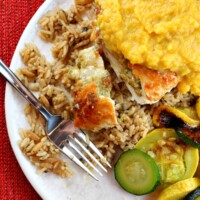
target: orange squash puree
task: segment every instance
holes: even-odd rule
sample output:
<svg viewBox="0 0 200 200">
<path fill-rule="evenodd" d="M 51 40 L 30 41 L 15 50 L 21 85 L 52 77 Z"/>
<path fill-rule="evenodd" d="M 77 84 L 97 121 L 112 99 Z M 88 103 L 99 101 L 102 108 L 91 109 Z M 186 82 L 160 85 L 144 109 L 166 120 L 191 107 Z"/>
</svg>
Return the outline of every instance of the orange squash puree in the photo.
<svg viewBox="0 0 200 200">
<path fill-rule="evenodd" d="M 95 0 L 101 7 L 102 11 L 98 18 L 98 25 L 99 25 L 102 37 L 109 49 L 122 55 L 134 65 L 139 64 L 155 70 L 169 70 L 181 77 L 178 87 L 181 92 L 185 93 L 189 91 L 196 95 L 200 95 L 200 12 L 200 1 L 194 0 L 172 0 L 168 1 L 162 0 L 108 0 Z"/>
</svg>

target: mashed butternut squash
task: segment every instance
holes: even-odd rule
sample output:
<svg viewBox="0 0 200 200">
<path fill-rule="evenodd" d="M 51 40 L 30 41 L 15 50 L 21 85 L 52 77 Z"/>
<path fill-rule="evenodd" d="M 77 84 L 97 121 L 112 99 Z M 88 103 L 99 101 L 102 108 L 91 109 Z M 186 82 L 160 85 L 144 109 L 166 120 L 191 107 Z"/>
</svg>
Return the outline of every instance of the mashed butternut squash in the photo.
<svg viewBox="0 0 200 200">
<path fill-rule="evenodd" d="M 183 93 L 190 91 L 196 95 L 200 95 L 200 12 L 200 2 L 196 0 L 143 0 L 96 0 L 101 7 L 102 11 L 98 18 L 98 22 L 103 40 L 109 49 L 122 55 L 134 65 L 139 64 L 155 70 L 163 70 L 167 69 L 177 73 L 181 78 L 178 88 Z"/>
</svg>

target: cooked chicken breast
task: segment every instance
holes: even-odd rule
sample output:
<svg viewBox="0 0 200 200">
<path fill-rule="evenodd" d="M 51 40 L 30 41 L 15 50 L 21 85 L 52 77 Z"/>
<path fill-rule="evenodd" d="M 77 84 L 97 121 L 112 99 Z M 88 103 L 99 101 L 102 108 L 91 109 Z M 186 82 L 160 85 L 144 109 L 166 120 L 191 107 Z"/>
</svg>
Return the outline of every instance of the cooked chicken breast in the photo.
<svg viewBox="0 0 200 200">
<path fill-rule="evenodd" d="M 110 98 L 103 96 L 99 96 L 97 89 L 97 86 L 95 82 L 94 82 L 85 86 L 79 91 L 76 93 L 74 101 L 74 125 L 83 129 L 96 131 L 103 128 L 108 128 L 116 125 L 117 121 L 115 112 L 114 101 Z"/>
<path fill-rule="evenodd" d="M 117 54 L 113 53 L 112 53 L 107 49 L 103 46 L 103 50 L 110 63 L 111 67 L 112 67 L 116 74 L 121 80 L 125 82 L 126 85 L 132 96 L 132 100 L 136 101 L 140 104 L 152 104 L 160 100 L 166 93 L 170 91 L 175 87 L 176 87 L 179 81 L 179 77 L 175 73 L 168 70 L 159 71 L 150 69 L 144 66 L 138 65 L 132 65 L 127 61 L 123 58 L 120 58 Z"/>
<path fill-rule="evenodd" d="M 131 67 L 133 75 L 138 78 L 140 79 L 142 87 L 145 93 L 146 99 L 150 101 L 158 101 L 168 92 L 178 84 L 179 80 L 179 79 L 175 73 L 168 70 L 159 71 L 157 70 L 150 69 L 144 66 L 140 65 L 135 65 Z"/>
<path fill-rule="evenodd" d="M 94 46 L 80 51 L 78 58 L 76 62 L 78 66 L 71 68 L 71 78 L 73 78 L 75 82 L 74 97 L 74 122 L 75 126 L 83 129 L 96 131 L 105 128 L 114 127 L 117 123 L 117 119 L 116 117 L 114 101 L 110 98 L 111 86 L 112 88 L 111 82 L 111 78 L 109 72 L 105 69 L 103 60 L 99 53 Z"/>
</svg>

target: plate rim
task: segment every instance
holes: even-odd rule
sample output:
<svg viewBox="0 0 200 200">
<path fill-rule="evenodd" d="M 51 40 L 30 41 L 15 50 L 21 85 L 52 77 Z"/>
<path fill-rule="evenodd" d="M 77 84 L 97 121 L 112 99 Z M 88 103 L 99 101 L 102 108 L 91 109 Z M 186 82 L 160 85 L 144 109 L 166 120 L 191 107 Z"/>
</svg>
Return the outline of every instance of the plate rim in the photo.
<svg viewBox="0 0 200 200">
<path fill-rule="evenodd" d="M 6 128 L 7 128 L 8 135 L 12 150 L 18 163 L 26 178 L 35 191 L 41 198 L 45 198 L 44 191 L 38 187 L 36 183 L 33 181 L 31 179 L 24 167 L 19 155 L 17 152 L 15 145 L 11 137 L 11 131 L 12 133 L 11 127 L 7 124 L 9 124 L 9 117 L 8 115 L 9 105 L 8 103 L 9 95 L 12 91 L 12 86 L 7 82 L 6 81 L 5 92 L 5 96 L 4 100 L 5 110 Z M 39 7 L 35 12 L 24 29 L 19 39 L 10 63 L 10 68 L 14 68 L 12 67 L 15 66 L 15 60 L 19 57 L 18 53 L 20 49 L 20 45 L 24 40 L 27 36 L 30 31 L 31 31 L 31 27 L 35 26 L 35 22 L 38 21 L 44 12 L 43 12 L 52 2 L 53 4 L 53 0 L 45 0 Z"/>
</svg>

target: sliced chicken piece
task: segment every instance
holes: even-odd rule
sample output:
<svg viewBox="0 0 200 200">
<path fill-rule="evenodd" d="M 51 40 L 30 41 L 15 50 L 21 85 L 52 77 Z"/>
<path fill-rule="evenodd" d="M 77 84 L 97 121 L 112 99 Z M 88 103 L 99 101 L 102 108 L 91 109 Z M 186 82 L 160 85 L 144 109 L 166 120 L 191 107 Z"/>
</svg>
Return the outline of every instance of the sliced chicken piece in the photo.
<svg viewBox="0 0 200 200">
<path fill-rule="evenodd" d="M 114 53 L 111 53 L 107 48 L 103 47 L 103 50 L 110 63 L 111 67 L 112 67 L 116 74 L 121 80 L 125 82 L 126 85 L 132 96 L 132 100 L 134 100 L 140 104 L 151 104 L 155 103 L 161 99 L 164 95 L 172 89 L 178 85 L 179 79 L 175 73 L 168 70 L 163 71 L 159 71 L 153 70 L 143 66 L 139 65 L 131 66 L 133 65 L 126 63 L 128 62 Z"/>
<path fill-rule="evenodd" d="M 150 69 L 144 66 L 140 65 L 135 65 L 130 68 L 132 68 L 132 72 L 134 76 L 140 79 L 142 87 L 145 92 L 145 93 L 147 100 L 152 101 L 158 101 L 168 92 L 175 87 L 176 87 L 179 81 L 177 74 L 168 70 L 159 71 Z"/>
<path fill-rule="evenodd" d="M 117 119 L 115 111 L 115 106 L 114 101 L 110 98 L 111 86 L 112 88 L 111 82 L 111 78 L 109 72 L 105 69 L 103 60 L 99 53 L 94 46 L 80 51 L 77 61 L 77 67 L 73 67 L 70 76 L 74 78 L 75 82 L 74 97 L 74 120 L 75 126 L 83 129 L 95 131 L 99 130 L 103 128 L 107 128 L 115 126 L 117 123 Z"/>
<path fill-rule="evenodd" d="M 99 130 L 103 128 L 108 128 L 117 125 L 117 121 L 115 111 L 114 101 L 110 98 L 102 96 L 99 96 L 97 89 L 97 86 L 95 82 L 94 82 L 84 86 L 80 91 L 79 90 L 75 96 L 74 103 L 74 125 L 83 129 L 95 131 Z"/>
<path fill-rule="evenodd" d="M 82 87 L 92 82 L 96 82 L 99 94 L 105 96 L 110 97 L 111 87 L 112 87 L 111 82 L 111 78 L 109 72 L 105 69 L 103 60 L 98 51 L 94 46 L 93 46 L 86 49 L 80 51 L 78 57 L 76 61 L 76 66 L 71 67 L 71 69 L 69 73 L 69 78 L 75 81 L 75 83 L 74 88 L 79 90 Z"/>
</svg>

